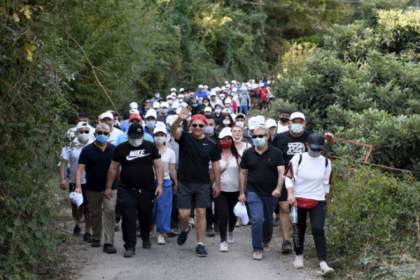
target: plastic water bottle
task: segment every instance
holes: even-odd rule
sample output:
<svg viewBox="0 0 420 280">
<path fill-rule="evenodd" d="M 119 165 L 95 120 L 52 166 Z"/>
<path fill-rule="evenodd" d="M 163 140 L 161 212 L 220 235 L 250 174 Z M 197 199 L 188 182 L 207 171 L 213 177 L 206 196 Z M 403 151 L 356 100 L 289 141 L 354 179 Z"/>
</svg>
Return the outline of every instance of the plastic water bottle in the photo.
<svg viewBox="0 0 420 280">
<path fill-rule="evenodd" d="M 297 208 L 294 204 L 291 208 L 290 215 L 290 217 L 292 224 L 297 224 L 298 220 L 298 217 Z"/>
</svg>

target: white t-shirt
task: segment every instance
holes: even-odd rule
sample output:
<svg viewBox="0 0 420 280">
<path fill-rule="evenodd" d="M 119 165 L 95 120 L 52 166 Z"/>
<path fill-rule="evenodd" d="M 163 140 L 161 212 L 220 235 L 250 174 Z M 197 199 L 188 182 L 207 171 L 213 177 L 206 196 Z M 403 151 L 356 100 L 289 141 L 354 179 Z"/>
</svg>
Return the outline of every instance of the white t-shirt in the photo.
<svg viewBox="0 0 420 280">
<path fill-rule="evenodd" d="M 226 192 L 238 192 L 239 190 L 239 166 L 234 156 L 228 163 L 222 159 L 219 161 L 220 165 L 220 170 L 224 170 L 225 169 L 227 164 L 229 164 L 227 168 L 221 175 L 220 181 L 221 191 Z"/>
<path fill-rule="evenodd" d="M 252 147 L 252 145 L 246 142 L 244 142 L 245 144 L 241 150 L 238 150 L 239 156 L 240 154 L 241 158 L 245 150 L 251 147 Z"/>
<path fill-rule="evenodd" d="M 170 163 L 175 164 L 176 164 L 175 152 L 172 150 L 168 148 L 167 148 L 163 155 L 161 155 L 162 160 L 164 168 L 164 180 L 171 180 L 169 171 L 169 167 Z"/>
<path fill-rule="evenodd" d="M 107 142 L 115 145 L 115 143 L 116 143 L 119 136 L 123 133 L 120 129 L 113 127 L 112 131 L 111 132 Z"/>
<path fill-rule="evenodd" d="M 68 161 L 69 168 L 70 170 L 70 174 L 69 183 L 75 183 L 76 171 L 78 164 L 79 157 L 82 150 L 85 146 L 93 142 L 91 139 L 86 145 L 82 145 L 78 140 L 77 138 L 68 146 L 63 147 L 61 154 L 61 158 L 67 161 Z M 84 171 L 82 176 L 81 183 L 82 184 L 86 184 L 85 173 Z"/>
<path fill-rule="evenodd" d="M 331 176 L 332 168 L 330 159 L 326 167 L 326 160 L 325 156 L 311 157 L 307 152 L 302 154 L 302 159 L 299 165 L 300 156 L 299 154 L 295 155 L 290 161 L 289 165 L 293 178 L 286 177 L 286 187 L 288 188 L 293 187 L 293 195 L 298 198 L 306 198 L 321 201 L 325 201 L 325 194 L 330 192 Z"/>
<path fill-rule="evenodd" d="M 284 126 L 279 123 L 281 122 L 278 122 L 277 130 L 277 134 L 287 131 L 289 131 L 289 127 L 288 126 Z"/>
</svg>

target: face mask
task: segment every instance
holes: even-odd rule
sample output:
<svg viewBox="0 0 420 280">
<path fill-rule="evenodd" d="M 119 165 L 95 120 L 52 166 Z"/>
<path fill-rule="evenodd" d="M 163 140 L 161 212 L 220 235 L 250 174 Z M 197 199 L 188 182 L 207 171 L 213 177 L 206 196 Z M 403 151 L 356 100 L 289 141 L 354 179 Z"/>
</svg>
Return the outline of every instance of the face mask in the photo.
<svg viewBox="0 0 420 280">
<path fill-rule="evenodd" d="M 281 117 L 279 118 L 282 123 L 286 123 L 289 122 L 289 118 L 283 117 Z"/>
<path fill-rule="evenodd" d="M 257 139 L 253 139 L 253 142 L 256 147 L 260 147 L 260 148 L 265 146 L 266 142 L 266 139 L 264 138 L 255 138 Z"/>
<path fill-rule="evenodd" d="M 159 145 L 163 145 L 165 142 L 165 138 L 166 137 L 162 136 L 157 137 L 159 136 L 155 137 L 154 138 L 155 143 Z"/>
<path fill-rule="evenodd" d="M 147 128 L 151 129 L 155 128 L 156 124 L 155 121 L 146 121 L 146 124 Z"/>
<path fill-rule="evenodd" d="M 106 143 L 108 139 L 108 136 L 102 135 L 97 135 L 96 138 L 97 141 L 102 144 Z"/>
<path fill-rule="evenodd" d="M 204 103 L 202 101 L 198 101 L 198 105 L 202 105 Z"/>
<path fill-rule="evenodd" d="M 164 114 L 167 114 L 168 113 L 168 109 L 160 109 L 160 112 Z"/>
<path fill-rule="evenodd" d="M 155 98 L 160 98 L 160 94 L 155 94 L 155 96 L 154 94 Z"/>
<path fill-rule="evenodd" d="M 215 111 L 218 115 L 219 114 L 221 113 L 221 109 L 215 109 Z"/>
<path fill-rule="evenodd" d="M 269 132 L 271 136 L 273 136 L 277 133 L 274 131 L 273 132 Z"/>
<path fill-rule="evenodd" d="M 219 142 L 220 146 L 224 149 L 230 149 L 232 145 L 232 141 L 230 140 L 220 140 Z"/>
<path fill-rule="evenodd" d="M 210 104 L 208 102 L 204 102 L 204 105 L 207 106 Z"/>
<path fill-rule="evenodd" d="M 78 135 L 77 138 L 79 142 L 85 142 L 89 140 L 89 134 L 83 133 L 82 133 Z"/>
<path fill-rule="evenodd" d="M 242 128 L 244 127 L 244 122 L 240 121 L 239 121 L 235 123 L 237 124 L 236 125 Z"/>
<path fill-rule="evenodd" d="M 304 125 L 302 124 L 291 124 L 290 129 L 292 132 L 298 134 L 303 132 L 304 130 Z"/>
<path fill-rule="evenodd" d="M 212 134 L 214 131 L 214 126 L 206 126 L 204 130 L 204 133 L 207 134 Z"/>
<path fill-rule="evenodd" d="M 229 120 L 223 120 L 223 122 L 222 123 L 227 126 L 231 123 L 230 122 Z"/>
<path fill-rule="evenodd" d="M 170 104 L 170 105 L 174 102 L 172 100 L 168 100 L 168 104 Z"/>
<path fill-rule="evenodd" d="M 192 104 L 192 107 L 196 108 L 198 105 L 199 104 L 196 103 Z"/>
<path fill-rule="evenodd" d="M 183 102 L 183 98 L 179 98 L 178 100 L 181 104 Z"/>
<path fill-rule="evenodd" d="M 134 147 L 138 147 L 143 143 L 143 139 L 142 138 L 140 139 L 133 139 L 129 138 L 128 142 L 130 142 L 128 143 Z"/>
<path fill-rule="evenodd" d="M 243 137 L 242 137 L 238 139 L 233 139 L 235 143 L 239 143 L 242 142 Z"/>
<path fill-rule="evenodd" d="M 308 154 L 312 157 L 319 157 L 321 155 L 322 151 L 320 152 L 316 152 L 312 150 L 310 149 L 312 148 L 308 148 Z"/>
</svg>

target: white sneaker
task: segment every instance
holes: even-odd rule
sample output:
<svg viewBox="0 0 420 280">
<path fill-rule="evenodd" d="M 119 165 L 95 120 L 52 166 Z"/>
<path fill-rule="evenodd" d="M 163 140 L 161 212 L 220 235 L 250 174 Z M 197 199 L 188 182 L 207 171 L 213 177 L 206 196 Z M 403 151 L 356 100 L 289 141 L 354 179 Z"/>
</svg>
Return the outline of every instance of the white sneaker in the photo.
<svg viewBox="0 0 420 280">
<path fill-rule="evenodd" d="M 189 220 L 189 224 L 193 229 L 195 226 L 195 222 L 194 218 L 190 218 Z"/>
<path fill-rule="evenodd" d="M 320 263 L 320 265 L 322 276 L 331 275 L 335 273 L 334 268 L 333 270 L 330 266 L 329 268 L 328 264 L 324 261 Z"/>
<path fill-rule="evenodd" d="M 166 243 L 165 240 L 164 236 L 161 234 L 159 234 L 157 238 L 157 241 L 159 245 L 162 245 Z"/>
<path fill-rule="evenodd" d="M 293 267 L 297 269 L 304 268 L 303 257 L 303 255 L 297 255 L 296 254 L 295 259 L 293 263 Z"/>
<path fill-rule="evenodd" d="M 235 227 L 240 227 L 241 225 L 241 223 L 240 218 L 237 218 L 237 223 L 236 221 Z"/>
<path fill-rule="evenodd" d="M 235 244 L 235 238 L 233 232 L 229 232 L 228 234 L 227 243 L 233 244 L 234 242 Z"/>
<path fill-rule="evenodd" d="M 220 243 L 219 252 L 228 252 L 228 244 L 225 240 L 224 242 Z"/>
</svg>

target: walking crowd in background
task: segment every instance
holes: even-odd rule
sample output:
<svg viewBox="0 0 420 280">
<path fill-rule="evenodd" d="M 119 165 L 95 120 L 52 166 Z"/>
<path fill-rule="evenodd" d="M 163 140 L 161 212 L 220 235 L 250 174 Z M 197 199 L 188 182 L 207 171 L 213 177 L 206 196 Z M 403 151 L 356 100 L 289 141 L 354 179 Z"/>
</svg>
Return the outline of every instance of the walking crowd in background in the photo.
<svg viewBox="0 0 420 280">
<path fill-rule="evenodd" d="M 271 81 L 249 82 L 226 81 L 223 86 L 210 89 L 205 85 L 199 85 L 197 91 L 172 88 L 166 97 L 156 90 L 152 98 L 144 100 L 140 105 L 133 101 L 121 117 L 113 111 L 106 111 L 99 115 L 95 124 L 91 122 L 87 114 L 79 113 L 76 126 L 68 130 L 69 144 L 62 148 L 60 170 L 60 187 L 83 197 L 83 202 L 80 206 L 72 203 L 72 214 L 75 222 L 74 235 L 82 235 L 81 222 L 84 218 L 83 239 L 94 247 L 102 247 L 104 252 L 110 254 L 117 253 L 114 243 L 115 231 L 121 230 L 125 248 L 124 257 L 134 257 L 136 250 L 137 239 L 141 238 L 143 248 L 150 249 L 152 245 L 150 235 L 155 229 L 157 233 L 157 244 L 164 245 L 166 238 L 177 236 L 177 245 L 184 245 L 193 227 L 196 233 L 196 254 L 201 257 L 208 256 L 204 242 L 205 236 L 214 237 L 216 231 L 220 236 L 219 252 L 228 252 L 230 246 L 235 243 L 235 226 L 250 225 L 252 236 L 253 260 L 262 260 L 264 252 L 270 252 L 274 223 L 278 222 L 282 233 L 282 254 L 295 253 L 294 268 L 304 268 L 303 253 L 307 219 L 309 217 L 321 270 L 324 275 L 335 273 L 327 263 L 327 251 L 324 227 L 330 189 L 332 166 L 331 161 L 322 155 L 327 145 L 334 144 L 334 136 L 330 133 L 321 134 L 306 130 L 307 119 L 303 113 L 280 110 L 277 119 L 266 119 L 261 114 L 249 118 L 249 111 L 256 112 L 261 109 L 268 109 L 274 97 L 270 90 Z M 289 236 L 293 224 L 293 239 Z"/>
</svg>

